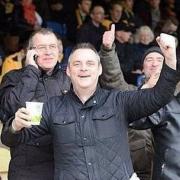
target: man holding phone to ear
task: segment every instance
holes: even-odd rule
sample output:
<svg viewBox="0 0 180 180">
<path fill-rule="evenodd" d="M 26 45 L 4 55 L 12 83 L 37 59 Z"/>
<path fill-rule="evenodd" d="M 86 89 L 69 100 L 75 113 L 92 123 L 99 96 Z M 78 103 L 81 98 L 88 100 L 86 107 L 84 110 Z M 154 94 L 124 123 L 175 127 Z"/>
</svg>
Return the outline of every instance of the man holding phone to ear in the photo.
<svg viewBox="0 0 180 180">
<path fill-rule="evenodd" d="M 26 56 L 25 67 L 19 70 L 14 70 L 8 73 L 3 77 L 0 89 L 1 98 L 0 105 L 3 113 L 1 119 L 3 123 L 7 123 L 8 119 L 21 107 L 25 107 L 25 102 L 30 101 L 45 102 L 53 96 L 61 95 L 69 90 L 70 86 L 70 82 L 64 71 L 59 68 L 59 55 L 62 54 L 63 49 L 61 40 L 59 40 L 51 30 L 46 29 L 42 29 L 33 33 L 29 40 L 28 49 Z M 54 171 L 53 162 L 53 157 L 52 140 L 50 135 L 46 135 L 42 137 L 24 144 L 18 146 L 10 147 L 11 155 L 11 159 L 9 167 L 8 178 L 10 180 L 53 180 Z M 5 128 L 2 130 L 5 131 Z"/>
</svg>

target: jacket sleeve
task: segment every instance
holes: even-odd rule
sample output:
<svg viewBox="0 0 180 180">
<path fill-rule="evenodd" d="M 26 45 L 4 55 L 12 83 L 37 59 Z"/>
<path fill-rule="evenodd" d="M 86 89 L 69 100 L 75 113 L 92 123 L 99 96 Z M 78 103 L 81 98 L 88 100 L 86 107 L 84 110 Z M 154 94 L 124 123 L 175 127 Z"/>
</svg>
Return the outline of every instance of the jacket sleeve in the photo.
<svg viewBox="0 0 180 180">
<path fill-rule="evenodd" d="M 43 107 L 42 119 L 40 123 L 41 124 L 37 126 L 33 126 L 30 128 L 23 128 L 21 131 L 13 132 L 12 127 L 12 122 L 14 118 L 15 117 L 12 117 L 4 124 L 3 129 L 1 136 L 1 140 L 3 144 L 9 147 L 13 147 L 18 145 L 22 143 L 26 143 L 31 140 L 35 140 L 35 139 L 44 137 L 45 135 L 49 135 L 50 133 L 49 115 L 47 112 L 49 108 Z M 47 137 L 45 140 L 47 141 Z"/>
<path fill-rule="evenodd" d="M 129 127 L 134 129 L 141 130 L 142 130 L 155 127 L 158 126 L 160 126 L 163 121 L 164 112 L 164 108 L 161 108 L 158 112 L 154 113 L 151 115 L 147 117 L 143 118 L 140 119 L 129 124 Z"/>
<path fill-rule="evenodd" d="M 142 89 L 138 91 L 126 92 L 118 93 L 120 94 L 120 98 L 118 98 L 119 103 L 123 103 L 119 106 L 124 108 L 125 118 L 129 120 L 129 122 L 131 122 L 135 120 L 137 120 L 143 117 L 146 117 L 156 112 L 162 107 L 169 103 L 170 101 L 173 97 L 174 90 L 176 85 L 179 80 L 179 72 L 172 69 L 165 64 L 164 63 L 161 73 L 160 77 L 156 85 L 154 88 L 146 89 Z"/>
<path fill-rule="evenodd" d="M 123 73 L 122 72 L 117 54 L 115 50 L 115 45 L 114 43 L 112 49 L 107 49 L 102 45 L 99 53 L 101 61 L 103 71 L 101 76 L 100 78 L 100 82 L 102 87 L 111 88 L 116 88 L 122 91 L 138 89 L 134 86 L 127 83 L 124 79 Z"/>
<path fill-rule="evenodd" d="M 33 97 L 39 80 L 40 72 L 40 71 L 31 65 L 29 65 L 19 71 L 12 71 L 8 73 L 3 77 L 2 82 L 0 86 L 0 106 L 6 115 L 7 116 L 1 117 L 4 122 L 10 117 L 14 115 L 17 110 L 21 107 L 25 106 L 25 102 L 27 101 L 31 101 Z"/>
</svg>

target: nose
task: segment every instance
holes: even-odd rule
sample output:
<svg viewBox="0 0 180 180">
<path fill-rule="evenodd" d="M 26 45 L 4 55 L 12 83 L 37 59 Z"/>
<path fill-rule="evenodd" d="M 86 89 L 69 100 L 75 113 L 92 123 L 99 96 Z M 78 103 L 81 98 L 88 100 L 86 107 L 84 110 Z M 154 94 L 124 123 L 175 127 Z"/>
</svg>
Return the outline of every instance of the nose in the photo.
<svg viewBox="0 0 180 180">
<path fill-rule="evenodd" d="M 46 46 L 45 53 L 48 54 L 52 54 L 52 51 L 49 46 Z"/>
<path fill-rule="evenodd" d="M 49 46 L 46 46 L 45 49 L 46 51 L 50 51 L 51 50 Z"/>
<path fill-rule="evenodd" d="M 87 69 L 87 65 L 84 63 L 82 63 L 80 67 L 81 72 L 82 71 L 86 71 Z"/>
<path fill-rule="evenodd" d="M 152 64 L 152 66 L 158 66 L 159 64 L 159 62 L 155 60 L 154 60 Z"/>
</svg>

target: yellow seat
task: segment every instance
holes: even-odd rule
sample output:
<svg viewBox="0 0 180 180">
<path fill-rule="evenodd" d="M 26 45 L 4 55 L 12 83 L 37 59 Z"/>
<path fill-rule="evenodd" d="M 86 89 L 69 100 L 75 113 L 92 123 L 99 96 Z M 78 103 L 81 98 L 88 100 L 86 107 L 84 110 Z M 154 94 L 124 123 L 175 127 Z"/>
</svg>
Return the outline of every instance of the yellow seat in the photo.
<svg viewBox="0 0 180 180">
<path fill-rule="evenodd" d="M 8 169 L 10 158 L 10 153 L 6 146 L 3 146 L 0 141 L 0 176 L 2 180 L 5 180 L 9 179 L 7 177 Z M 2 125 L 0 121 L 0 132 L 1 134 Z"/>
<path fill-rule="evenodd" d="M 8 149 L 2 148 L 0 146 L 0 163 L 1 161 L 0 166 L 0 172 L 8 172 L 8 168 L 10 159 L 10 153 Z"/>
</svg>

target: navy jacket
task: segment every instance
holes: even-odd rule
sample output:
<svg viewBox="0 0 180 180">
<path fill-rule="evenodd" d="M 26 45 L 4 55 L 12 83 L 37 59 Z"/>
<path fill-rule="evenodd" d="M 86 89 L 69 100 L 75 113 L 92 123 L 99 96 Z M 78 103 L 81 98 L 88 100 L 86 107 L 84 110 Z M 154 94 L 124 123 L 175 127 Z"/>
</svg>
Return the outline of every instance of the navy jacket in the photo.
<svg viewBox="0 0 180 180">
<path fill-rule="evenodd" d="M 6 127 L 5 135 L 2 135 L 2 142 L 8 145 L 13 143 L 16 144 L 29 141 L 29 140 L 49 134 L 52 134 L 54 147 L 55 169 L 55 180 L 129 180 L 133 172 L 132 164 L 130 158 L 128 143 L 127 131 L 129 123 L 140 118 L 151 114 L 167 103 L 173 95 L 175 85 L 178 81 L 173 70 L 164 65 L 160 79 L 155 88 L 129 92 L 121 92 L 117 90 L 108 90 L 97 88 L 96 92 L 83 105 L 82 103 L 72 90 L 66 94 L 61 96 L 52 98 L 44 107 L 43 112 L 43 117 L 40 126 L 33 126 L 32 128 L 23 130 L 15 134 L 11 132 L 9 127 Z M 129 118 L 131 121 L 127 122 Z"/>
</svg>

